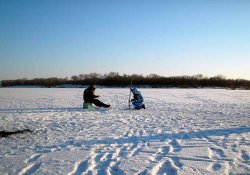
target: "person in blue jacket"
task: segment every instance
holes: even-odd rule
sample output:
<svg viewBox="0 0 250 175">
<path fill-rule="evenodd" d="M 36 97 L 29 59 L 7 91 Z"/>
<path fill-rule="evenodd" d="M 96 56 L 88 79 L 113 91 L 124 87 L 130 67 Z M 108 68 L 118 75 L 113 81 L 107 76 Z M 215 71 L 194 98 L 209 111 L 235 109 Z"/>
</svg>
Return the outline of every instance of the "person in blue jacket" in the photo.
<svg viewBox="0 0 250 175">
<path fill-rule="evenodd" d="M 131 91 L 133 94 L 133 99 L 131 99 L 133 105 L 135 109 L 140 109 L 144 108 L 145 109 L 144 99 L 141 93 L 137 88 L 133 87 L 132 89 L 131 87 Z"/>
</svg>

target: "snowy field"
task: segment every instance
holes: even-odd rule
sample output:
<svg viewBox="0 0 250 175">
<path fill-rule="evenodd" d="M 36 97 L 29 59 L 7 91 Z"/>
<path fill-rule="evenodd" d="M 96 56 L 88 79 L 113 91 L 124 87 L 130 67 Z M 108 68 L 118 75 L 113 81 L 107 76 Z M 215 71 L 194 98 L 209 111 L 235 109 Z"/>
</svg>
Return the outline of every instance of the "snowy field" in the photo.
<svg viewBox="0 0 250 175">
<path fill-rule="evenodd" d="M 99 99 L 112 105 L 111 109 L 95 108 L 87 110 L 82 109 L 82 97 L 83 89 L 11 88 L 7 89 L 3 88 L 0 91 L 0 130 L 14 131 L 29 128 L 34 132 L 14 135 L 4 138 L 0 138 L 0 174 L 49 174 L 56 175 L 61 174 L 72 175 L 85 174 L 112 175 L 135 174 L 145 175 L 149 174 L 156 175 L 164 174 L 171 175 L 180 174 L 184 175 L 207 174 L 229 175 L 250 174 L 250 91 L 214 89 L 140 89 L 145 98 L 146 110 L 128 110 L 129 89 L 98 88 L 95 94 L 100 95 Z"/>
</svg>

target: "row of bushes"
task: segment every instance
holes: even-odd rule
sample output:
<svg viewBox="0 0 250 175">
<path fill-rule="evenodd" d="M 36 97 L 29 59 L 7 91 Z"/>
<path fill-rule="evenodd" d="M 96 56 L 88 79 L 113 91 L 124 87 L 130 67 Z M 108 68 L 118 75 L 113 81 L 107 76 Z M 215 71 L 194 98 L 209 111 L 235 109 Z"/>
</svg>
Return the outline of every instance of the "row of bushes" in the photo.
<svg viewBox="0 0 250 175">
<path fill-rule="evenodd" d="M 121 86 L 119 87 L 129 86 L 132 80 L 134 85 L 146 86 L 155 87 L 179 87 L 183 88 L 194 87 L 210 87 L 239 88 L 250 89 L 250 81 L 242 79 L 227 79 L 224 76 L 220 75 L 213 77 L 205 77 L 201 74 L 196 75 L 192 76 L 180 76 L 166 77 L 153 74 L 146 76 L 136 74 L 130 75 L 125 74 L 121 75 L 116 72 L 112 72 L 103 75 L 95 73 L 85 74 L 81 74 L 77 76 L 72 76 L 70 79 L 66 78 L 58 78 L 54 77 L 52 78 L 38 78 L 30 80 L 26 79 L 9 80 L 5 80 L 1 81 L 1 87 L 18 86 L 37 86 L 54 87 L 60 85 L 68 84 L 77 85 L 87 85 L 93 83 L 98 85 L 109 86 Z"/>
</svg>

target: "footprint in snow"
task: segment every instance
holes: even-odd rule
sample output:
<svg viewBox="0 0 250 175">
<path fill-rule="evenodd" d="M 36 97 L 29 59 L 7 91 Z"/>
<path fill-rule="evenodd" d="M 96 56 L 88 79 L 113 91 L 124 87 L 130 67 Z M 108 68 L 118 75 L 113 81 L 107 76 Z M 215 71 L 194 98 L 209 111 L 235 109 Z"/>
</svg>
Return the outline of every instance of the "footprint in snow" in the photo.
<svg viewBox="0 0 250 175">
<path fill-rule="evenodd" d="M 241 156 L 243 160 L 248 161 L 250 160 L 250 158 L 246 151 L 244 150 L 241 151 L 242 155 Z"/>
</svg>

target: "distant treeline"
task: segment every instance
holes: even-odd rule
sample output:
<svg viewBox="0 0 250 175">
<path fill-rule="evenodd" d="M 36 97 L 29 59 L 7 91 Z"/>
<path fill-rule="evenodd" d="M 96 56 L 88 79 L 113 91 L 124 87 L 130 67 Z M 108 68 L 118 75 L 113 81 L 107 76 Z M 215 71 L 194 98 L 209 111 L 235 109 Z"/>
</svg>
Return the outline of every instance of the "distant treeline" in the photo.
<svg viewBox="0 0 250 175">
<path fill-rule="evenodd" d="M 53 87 L 67 84 L 76 85 L 80 85 L 84 86 L 93 83 L 97 85 L 108 86 L 117 86 L 122 87 L 129 86 L 132 79 L 134 85 L 140 86 L 153 87 L 173 87 L 188 88 L 193 87 L 191 88 L 208 87 L 219 87 L 235 89 L 235 88 L 250 89 L 250 81 L 242 79 L 227 79 L 224 76 L 220 75 L 213 77 L 205 77 L 201 74 L 196 75 L 192 76 L 178 76 L 166 77 L 155 74 L 152 74 L 145 76 L 137 74 L 129 75 L 124 74 L 122 75 L 116 72 L 112 72 L 102 75 L 97 73 L 81 74 L 77 76 L 73 76 L 69 79 L 70 78 L 55 78 L 57 77 L 49 78 L 36 78 L 31 80 L 27 79 L 5 80 L 1 81 L 1 87 L 18 86 L 38 86 Z"/>
</svg>

